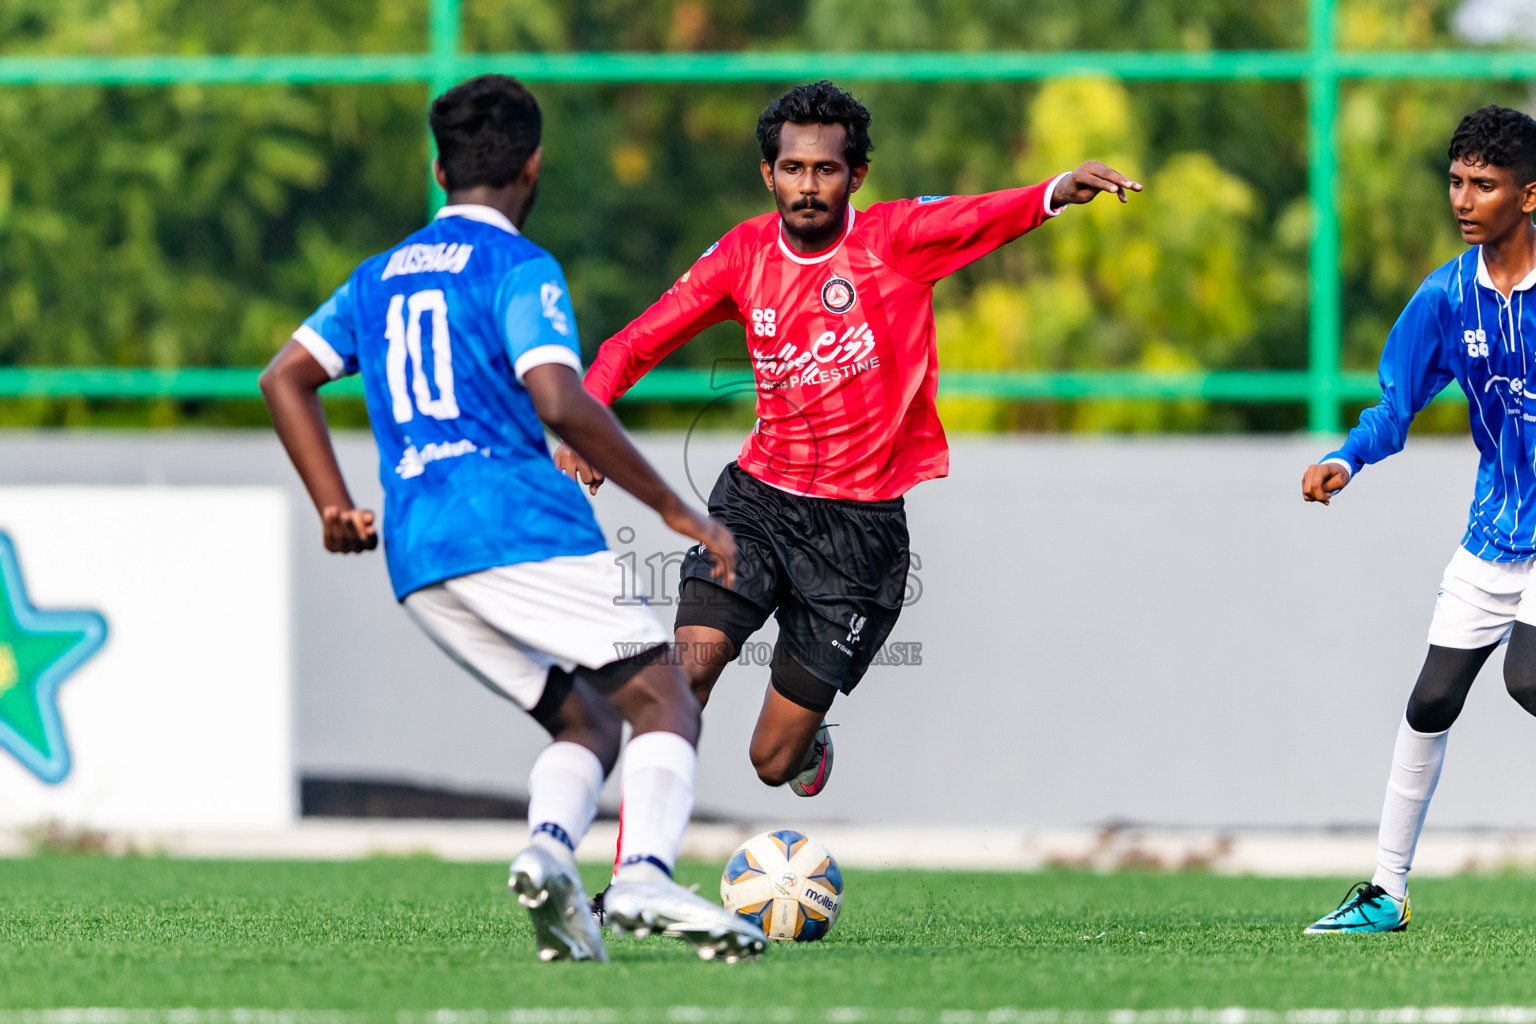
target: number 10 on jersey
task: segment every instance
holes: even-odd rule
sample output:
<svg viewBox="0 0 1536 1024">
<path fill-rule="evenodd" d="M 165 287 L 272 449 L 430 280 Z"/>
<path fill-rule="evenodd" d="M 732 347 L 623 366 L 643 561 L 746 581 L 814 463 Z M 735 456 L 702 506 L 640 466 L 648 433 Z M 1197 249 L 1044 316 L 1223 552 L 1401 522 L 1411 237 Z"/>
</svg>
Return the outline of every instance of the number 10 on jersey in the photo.
<svg viewBox="0 0 1536 1024">
<path fill-rule="evenodd" d="M 387 341 L 386 372 L 395 422 L 405 423 L 412 419 L 416 408 L 424 415 L 440 420 L 457 418 L 460 413 L 455 400 L 450 338 L 445 293 L 439 289 L 427 289 L 406 296 L 398 294 L 392 297 L 387 313 L 386 332 Z M 423 365 L 422 346 L 422 317 L 429 312 L 432 317 L 431 345 L 434 381 L 439 396 L 435 399 Z M 407 360 L 412 365 L 411 391 L 407 392 L 406 373 Z"/>
</svg>

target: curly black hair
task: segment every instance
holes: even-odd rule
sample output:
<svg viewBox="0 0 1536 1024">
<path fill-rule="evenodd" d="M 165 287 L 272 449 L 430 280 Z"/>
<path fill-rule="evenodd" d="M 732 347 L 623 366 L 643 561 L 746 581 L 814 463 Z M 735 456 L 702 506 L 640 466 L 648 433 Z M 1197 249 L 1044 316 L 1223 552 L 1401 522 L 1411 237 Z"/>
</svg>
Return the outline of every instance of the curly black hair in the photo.
<svg viewBox="0 0 1536 1024">
<path fill-rule="evenodd" d="M 429 121 L 449 190 L 485 185 L 502 187 L 512 182 L 541 143 L 541 113 L 535 98 L 517 78 L 489 73 L 454 86 L 432 102 Z"/>
<path fill-rule="evenodd" d="M 867 165 L 873 146 L 868 131 L 871 120 L 868 110 L 850 94 L 827 80 L 798 86 L 768 104 L 760 116 L 756 131 L 764 159 L 771 165 L 776 161 L 779 152 L 781 127 L 785 122 L 802 125 L 821 124 L 842 124 L 846 130 L 845 157 L 852 168 Z"/>
<path fill-rule="evenodd" d="M 1460 160 L 1471 165 L 1486 164 L 1511 170 L 1518 184 L 1522 186 L 1536 179 L 1536 121 L 1521 111 L 1490 104 L 1465 116 L 1454 133 L 1448 151 L 1450 161 Z"/>
</svg>

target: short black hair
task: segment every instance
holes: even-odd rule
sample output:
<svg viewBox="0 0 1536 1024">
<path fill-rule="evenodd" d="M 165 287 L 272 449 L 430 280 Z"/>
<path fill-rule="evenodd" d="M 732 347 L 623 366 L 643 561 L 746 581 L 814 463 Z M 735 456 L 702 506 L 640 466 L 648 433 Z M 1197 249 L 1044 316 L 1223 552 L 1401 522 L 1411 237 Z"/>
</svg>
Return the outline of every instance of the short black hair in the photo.
<svg viewBox="0 0 1536 1024">
<path fill-rule="evenodd" d="M 1521 111 L 1490 104 L 1465 116 L 1454 133 L 1448 151 L 1450 161 L 1460 160 L 1471 165 L 1485 164 L 1510 169 L 1518 184 L 1523 186 L 1536 179 L 1536 120 Z"/>
<path fill-rule="evenodd" d="M 757 136 L 764 158 L 771 166 L 779 155 L 781 127 L 786 122 L 800 125 L 823 124 L 842 124 L 846 131 L 845 158 L 851 167 L 867 165 L 873 147 L 868 130 L 871 120 L 868 110 L 850 94 L 827 80 L 797 86 L 768 104 L 760 116 L 757 126 Z"/>
<path fill-rule="evenodd" d="M 502 187 L 512 182 L 541 143 L 541 113 L 535 98 L 517 78 L 491 73 L 465 81 L 446 91 L 432 102 L 429 121 L 449 190 L 485 185 Z"/>
</svg>

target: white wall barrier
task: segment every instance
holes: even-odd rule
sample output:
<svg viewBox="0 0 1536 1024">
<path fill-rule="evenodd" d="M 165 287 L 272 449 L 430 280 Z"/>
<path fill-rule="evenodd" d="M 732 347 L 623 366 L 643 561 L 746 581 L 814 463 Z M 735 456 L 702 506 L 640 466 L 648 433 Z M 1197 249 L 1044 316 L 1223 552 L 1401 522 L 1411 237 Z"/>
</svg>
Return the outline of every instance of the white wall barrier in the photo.
<svg viewBox="0 0 1536 1024">
<path fill-rule="evenodd" d="M 296 817 L 290 684 L 290 562 L 288 497 L 276 487 L 0 487 L 0 827 L 54 823 L 73 828 L 282 828 Z"/>
<path fill-rule="evenodd" d="M 767 680 L 771 622 L 744 663 L 728 667 L 705 714 L 698 791 L 700 813 L 741 821 L 946 827 L 1086 827 L 1116 820 L 1185 829 L 1367 827 L 1378 817 L 1394 733 L 1421 660 L 1439 576 L 1463 532 L 1477 459 L 1468 438 L 1414 438 L 1405 453 L 1366 471 L 1327 509 L 1300 501 L 1299 477 L 1332 439 L 1173 439 L 955 438 L 951 477 L 918 486 L 907 500 L 920 586 L 890 640 L 908 646 L 835 706 L 836 779 L 811 801 L 757 782 L 746 749 Z M 40 611 L 98 611 L 107 622 L 107 642 L 57 689 L 73 774 L 51 787 L 0 748 L 0 824 L 51 817 L 106 826 L 232 828 L 281 823 L 292 815 L 295 776 L 368 779 L 519 796 L 543 733 L 448 661 L 395 606 L 380 553 L 340 558 L 322 551 L 316 517 L 270 432 L 216 434 L 0 435 L 0 529 L 13 539 L 32 602 Z M 1494 657 L 1455 728 L 1431 828 L 1536 828 L 1536 805 L 1510 786 L 1536 771 L 1536 723 L 1505 695 Z M 645 581 L 654 564 L 673 587 L 684 541 L 610 485 L 594 502 L 606 537 Z M 641 447 L 686 495 L 706 494 L 740 438 L 648 434 Z M 337 449 L 358 502 L 378 506 L 378 463 L 368 436 L 340 436 Z M 289 594 L 294 632 L 292 733 L 287 712 Z M 5 486 L 91 483 L 92 489 L 5 490 Z"/>
</svg>

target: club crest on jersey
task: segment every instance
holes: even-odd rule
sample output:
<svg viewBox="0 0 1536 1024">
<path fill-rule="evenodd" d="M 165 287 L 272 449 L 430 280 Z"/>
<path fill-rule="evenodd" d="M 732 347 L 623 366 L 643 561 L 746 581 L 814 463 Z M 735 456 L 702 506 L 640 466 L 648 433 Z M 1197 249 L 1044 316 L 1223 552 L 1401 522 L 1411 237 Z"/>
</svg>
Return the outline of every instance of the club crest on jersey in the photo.
<svg viewBox="0 0 1536 1024">
<path fill-rule="evenodd" d="M 820 294 L 822 303 L 825 309 L 834 314 L 843 314 L 852 308 L 857 298 L 856 291 L 852 282 L 839 276 L 834 276 L 824 284 Z"/>
</svg>

